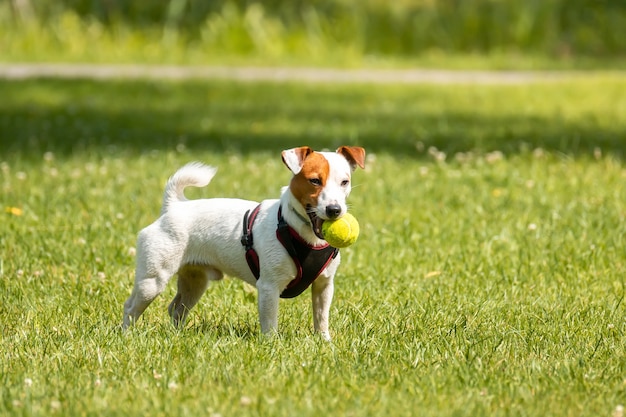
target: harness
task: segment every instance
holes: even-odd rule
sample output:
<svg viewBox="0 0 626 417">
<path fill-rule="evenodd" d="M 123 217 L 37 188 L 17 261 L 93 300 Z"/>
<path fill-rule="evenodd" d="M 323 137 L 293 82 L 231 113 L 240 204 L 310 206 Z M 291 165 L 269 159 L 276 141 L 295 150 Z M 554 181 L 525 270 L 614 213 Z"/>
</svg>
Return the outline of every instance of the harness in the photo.
<svg viewBox="0 0 626 417">
<path fill-rule="evenodd" d="M 280 298 L 293 298 L 305 291 L 337 255 L 340 250 L 327 244 L 320 246 L 313 246 L 309 244 L 292 228 L 287 224 L 282 215 L 282 207 L 279 206 L 277 227 L 276 234 L 277 238 L 286 250 L 296 266 L 296 276 L 280 294 Z M 245 213 L 243 221 L 243 233 L 241 242 L 245 249 L 245 256 L 251 271 L 258 281 L 260 274 L 260 266 L 259 257 L 253 246 L 253 235 L 252 230 L 261 206 L 260 204 L 253 210 L 249 210 Z"/>
</svg>

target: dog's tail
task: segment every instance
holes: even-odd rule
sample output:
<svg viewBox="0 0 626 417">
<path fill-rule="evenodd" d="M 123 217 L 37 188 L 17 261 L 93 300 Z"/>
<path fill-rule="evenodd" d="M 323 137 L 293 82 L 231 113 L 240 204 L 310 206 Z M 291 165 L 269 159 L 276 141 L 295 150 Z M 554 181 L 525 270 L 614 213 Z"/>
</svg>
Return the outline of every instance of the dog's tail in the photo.
<svg viewBox="0 0 626 417">
<path fill-rule="evenodd" d="M 184 195 L 184 190 L 187 186 L 202 187 L 208 185 L 218 169 L 198 162 L 192 162 L 179 169 L 174 175 L 170 177 L 166 185 L 163 199 L 163 203 L 161 213 L 165 213 L 173 202 L 188 200 Z"/>
</svg>

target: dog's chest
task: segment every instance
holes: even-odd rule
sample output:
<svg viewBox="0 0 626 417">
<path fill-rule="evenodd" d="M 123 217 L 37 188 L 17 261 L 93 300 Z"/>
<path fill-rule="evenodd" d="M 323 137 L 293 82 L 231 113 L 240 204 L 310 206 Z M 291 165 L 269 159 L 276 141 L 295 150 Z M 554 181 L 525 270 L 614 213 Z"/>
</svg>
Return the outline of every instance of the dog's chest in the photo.
<svg viewBox="0 0 626 417">
<path fill-rule="evenodd" d="M 288 253 L 296 268 L 296 274 L 281 294 L 280 298 L 292 298 L 298 296 L 308 288 L 338 254 L 339 250 L 327 244 L 322 246 L 313 246 L 304 241 L 285 221 L 279 208 L 277 221 L 276 238 L 282 245 Z M 255 221 L 260 210 L 261 204 L 253 210 L 249 210 L 244 216 L 241 242 L 245 249 L 245 257 L 251 271 L 257 280 L 260 279 L 261 261 L 254 247 L 254 237 L 253 230 Z"/>
</svg>

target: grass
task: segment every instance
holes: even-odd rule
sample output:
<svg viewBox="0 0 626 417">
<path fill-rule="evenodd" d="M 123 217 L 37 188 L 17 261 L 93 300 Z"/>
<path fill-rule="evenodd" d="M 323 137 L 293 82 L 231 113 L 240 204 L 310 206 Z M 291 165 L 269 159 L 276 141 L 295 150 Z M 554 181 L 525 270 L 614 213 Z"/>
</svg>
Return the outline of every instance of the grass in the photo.
<svg viewBox="0 0 626 417">
<path fill-rule="evenodd" d="M 378 0 L 318 0 L 314 2 L 275 0 L 266 1 L 224 0 L 208 2 L 200 0 L 171 0 L 166 2 L 120 1 L 97 2 L 82 0 L 41 0 L 0 3 L 0 60 L 6 62 L 25 61 L 133 63 L 138 61 L 158 64 L 277 65 L 366 67 L 377 66 L 388 67 L 407 66 L 459 68 L 536 69 L 624 68 L 626 43 L 620 34 L 626 20 L 626 8 L 617 1 L 526 0 L 404 1 L 392 3 Z"/>
<path fill-rule="evenodd" d="M 626 195 L 624 157 L 626 83 L 621 79 L 597 78 L 574 82 L 515 86 L 358 86 L 198 82 L 99 82 L 80 80 L 0 81 L 0 207 L 0 415 L 272 415 L 577 416 L 618 415 L 626 397 L 624 203 Z M 332 344 L 312 335 L 309 294 L 280 304 L 280 337 L 260 338 L 254 290 L 230 278 L 212 287 L 192 312 L 186 329 L 174 331 L 165 309 L 175 290 L 173 285 L 148 309 L 139 325 L 125 335 L 120 330 L 122 304 L 131 290 L 136 232 L 158 215 L 164 181 L 179 166 L 195 158 L 221 167 L 209 188 L 189 191 L 189 197 L 231 196 L 259 199 L 275 196 L 290 175 L 277 156 L 281 149 L 302 144 L 332 148 L 347 142 L 368 148 L 367 170 L 355 173 L 351 209 L 362 225 L 361 237 L 353 247 L 344 250 L 331 317 Z"/>
</svg>

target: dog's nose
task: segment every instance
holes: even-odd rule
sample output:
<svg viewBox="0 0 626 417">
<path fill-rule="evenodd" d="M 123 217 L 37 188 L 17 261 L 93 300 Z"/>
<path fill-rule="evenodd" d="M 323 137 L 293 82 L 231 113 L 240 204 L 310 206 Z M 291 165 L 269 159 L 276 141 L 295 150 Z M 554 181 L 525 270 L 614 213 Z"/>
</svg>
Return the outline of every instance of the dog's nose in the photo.
<svg viewBox="0 0 626 417">
<path fill-rule="evenodd" d="M 330 219 L 334 219 L 338 217 L 341 213 L 342 210 L 340 205 L 336 204 L 331 204 L 326 207 L 326 214 Z"/>
</svg>

